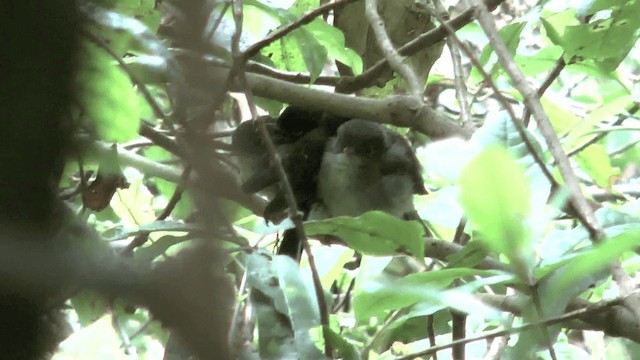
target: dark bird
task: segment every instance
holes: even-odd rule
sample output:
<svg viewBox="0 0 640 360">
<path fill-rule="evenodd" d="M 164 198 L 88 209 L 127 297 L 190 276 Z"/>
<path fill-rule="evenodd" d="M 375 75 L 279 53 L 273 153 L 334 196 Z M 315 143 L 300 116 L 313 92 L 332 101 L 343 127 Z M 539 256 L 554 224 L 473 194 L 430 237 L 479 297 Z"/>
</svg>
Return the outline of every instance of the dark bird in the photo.
<svg viewBox="0 0 640 360">
<path fill-rule="evenodd" d="M 377 123 L 359 119 L 351 120 L 289 106 L 278 119 L 262 118 L 275 145 L 299 208 L 306 220 L 313 209 L 313 217 L 358 216 L 368 211 L 379 210 L 406 219 L 417 219 L 413 201 L 413 194 L 426 194 L 420 171 L 420 164 L 407 140 L 401 135 Z M 284 192 L 265 146 L 256 121 L 249 121 L 241 124 L 234 133 L 232 141 L 237 153 L 249 158 L 249 175 L 242 184 L 243 191 L 251 193 L 272 189 L 268 195 L 271 200 L 265 209 L 263 216 L 268 221 L 277 221 L 288 208 Z M 286 230 L 278 252 L 297 259 L 301 251 L 300 242 L 293 230 Z"/>
<path fill-rule="evenodd" d="M 268 132 L 275 146 L 296 199 L 299 209 L 306 215 L 317 201 L 317 181 L 325 145 L 329 138 L 334 135 L 338 126 L 348 120 L 316 111 L 310 111 L 298 107 L 290 106 L 276 119 L 269 117 L 264 117 L 258 120 L 264 121 Z M 272 189 L 279 181 L 277 172 L 268 153 L 259 129 L 259 121 L 246 121 L 239 125 L 232 137 L 232 144 L 235 152 L 241 158 L 242 189 L 249 194 L 271 189 L 272 200 L 265 209 L 264 218 L 271 221 L 277 220 L 279 215 L 287 208 L 284 191 L 280 188 Z"/>
<path fill-rule="evenodd" d="M 329 216 L 358 216 L 368 211 L 379 210 L 404 219 L 416 219 L 413 201 L 413 194 L 427 194 L 420 171 L 420 164 L 408 141 L 401 135 L 375 122 L 359 119 L 352 119 L 341 125 L 337 131 L 337 135 L 328 142 L 323 157 L 318 184 L 320 197 Z"/>
</svg>

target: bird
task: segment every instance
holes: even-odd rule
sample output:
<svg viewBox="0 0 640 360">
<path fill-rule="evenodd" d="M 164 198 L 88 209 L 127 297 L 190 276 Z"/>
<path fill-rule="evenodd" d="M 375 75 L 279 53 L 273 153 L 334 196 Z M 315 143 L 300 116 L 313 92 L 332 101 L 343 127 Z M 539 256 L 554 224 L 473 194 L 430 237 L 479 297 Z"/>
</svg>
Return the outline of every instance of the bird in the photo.
<svg viewBox="0 0 640 360">
<path fill-rule="evenodd" d="M 275 145 L 298 206 L 304 220 L 343 216 L 358 216 L 368 211 L 379 210 L 406 220 L 419 219 L 413 204 L 413 194 L 427 194 L 421 174 L 421 166 L 407 139 L 398 133 L 375 122 L 362 119 L 349 119 L 318 111 L 313 111 L 290 106 L 276 119 L 268 117 L 262 119 Z M 262 216 L 268 221 L 277 222 L 288 208 L 285 194 L 259 131 L 259 123 L 255 120 L 241 123 L 233 134 L 232 143 L 237 152 L 252 159 L 249 174 L 241 185 L 244 192 L 253 193 L 272 189 L 267 193 L 270 200 Z M 301 252 L 300 241 L 292 228 L 284 232 L 278 253 L 298 260 Z"/>
<path fill-rule="evenodd" d="M 277 222 L 287 207 L 285 192 L 279 184 L 279 176 L 265 145 L 259 127 L 259 121 L 263 121 L 275 146 L 295 197 L 299 209 L 305 218 L 317 200 L 317 180 L 326 143 L 335 134 L 339 124 L 346 122 L 346 119 L 320 111 L 309 110 L 294 106 L 288 106 L 277 119 L 267 116 L 260 119 L 242 122 L 232 134 L 232 146 L 235 152 L 241 159 L 240 171 L 243 176 L 241 188 L 245 193 L 256 193 L 266 190 L 271 199 L 262 216 L 268 221 Z"/>
<path fill-rule="evenodd" d="M 338 127 L 336 136 L 329 140 L 325 148 L 318 181 L 318 195 L 329 217 L 344 216 L 358 216 L 368 211 L 378 210 L 405 219 L 416 219 L 417 215 L 413 203 L 413 194 L 427 194 L 421 174 L 421 166 L 407 139 L 398 133 L 378 123 L 363 119 L 351 119 Z"/>
</svg>

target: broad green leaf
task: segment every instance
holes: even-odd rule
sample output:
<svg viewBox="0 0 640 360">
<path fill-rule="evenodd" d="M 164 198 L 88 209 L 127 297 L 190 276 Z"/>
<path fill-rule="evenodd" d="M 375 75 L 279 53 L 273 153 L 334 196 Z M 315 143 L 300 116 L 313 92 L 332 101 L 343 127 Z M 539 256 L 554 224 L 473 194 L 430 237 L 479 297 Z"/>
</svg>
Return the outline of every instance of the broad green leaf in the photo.
<svg viewBox="0 0 640 360">
<path fill-rule="evenodd" d="M 316 298 L 312 289 L 308 289 L 300 275 L 297 264 L 290 258 L 286 256 L 275 256 L 273 260 L 274 269 L 279 280 L 279 284 L 284 296 L 286 303 L 288 312 L 287 314 L 291 322 L 295 338 L 295 346 L 300 358 L 309 359 L 318 359 L 323 358 L 315 343 L 310 335 L 310 330 L 320 325 L 320 321 Z"/>
<path fill-rule="evenodd" d="M 591 8 L 580 10 L 581 16 L 590 18 L 589 23 L 578 23 L 576 15 L 576 10 L 571 8 L 559 13 L 543 13 L 543 21 L 547 34 L 554 43 L 561 46 L 565 49 L 566 59 L 576 58 L 580 60 L 593 59 L 604 72 L 609 72 L 615 69 L 626 56 L 635 43 L 638 37 L 637 32 L 640 22 L 634 14 L 640 9 L 640 4 L 635 1 L 618 0 L 618 1 L 595 2 L 591 3 Z"/>
<path fill-rule="evenodd" d="M 316 19 L 305 27 L 326 50 L 328 58 L 337 60 L 350 67 L 356 76 L 363 71 L 363 62 L 360 56 L 354 51 L 346 46 L 344 35 L 340 30 L 328 24 L 320 19 Z"/>
<path fill-rule="evenodd" d="M 400 251 L 405 251 L 419 259 L 424 258 L 424 242 L 422 238 L 423 230 L 421 225 L 416 222 L 405 221 L 391 215 L 378 211 L 372 211 L 355 218 L 349 217 L 338 217 L 326 220 L 305 222 L 305 229 L 308 235 L 336 235 L 347 243 L 351 248 L 364 254 L 383 256 L 396 254 Z"/>
<path fill-rule="evenodd" d="M 279 68 L 289 71 L 307 71 L 304 60 L 297 43 L 295 40 L 289 37 L 285 37 L 277 41 L 262 49 L 261 54 L 266 57 L 267 57 Z"/>
<path fill-rule="evenodd" d="M 452 254 L 447 257 L 448 268 L 472 268 L 485 259 L 489 254 L 485 246 L 483 246 L 481 242 L 477 241 L 471 241 L 464 246 L 461 251 L 456 252 Z"/>
<path fill-rule="evenodd" d="M 550 69 L 554 67 L 558 60 L 562 57 L 563 51 L 561 47 L 557 46 L 550 46 L 544 48 L 532 55 L 515 55 L 515 61 L 523 72 L 525 76 L 534 76 L 547 73 Z"/>
<path fill-rule="evenodd" d="M 505 150 L 496 147 L 485 150 L 468 164 L 460 177 L 461 203 L 469 219 L 483 236 L 483 239 L 491 250 L 507 255 L 517 273 L 526 284 L 532 269 L 534 259 L 531 255 L 533 250 L 527 221 L 531 210 L 531 204 L 529 182 L 526 177 L 523 170 Z"/>
<path fill-rule="evenodd" d="M 554 129 L 560 138 L 561 137 L 566 136 L 574 127 L 584 120 L 579 117 L 573 112 L 568 110 L 551 100 L 549 95 L 546 95 L 541 98 L 541 102 L 548 117 Z"/>
<path fill-rule="evenodd" d="M 302 27 L 294 31 L 289 34 L 292 38 L 296 40 L 299 50 L 304 60 L 307 69 L 311 76 L 311 82 L 313 83 L 320 74 L 327 59 L 327 49 L 321 45 L 316 37 L 304 27 Z"/>
</svg>

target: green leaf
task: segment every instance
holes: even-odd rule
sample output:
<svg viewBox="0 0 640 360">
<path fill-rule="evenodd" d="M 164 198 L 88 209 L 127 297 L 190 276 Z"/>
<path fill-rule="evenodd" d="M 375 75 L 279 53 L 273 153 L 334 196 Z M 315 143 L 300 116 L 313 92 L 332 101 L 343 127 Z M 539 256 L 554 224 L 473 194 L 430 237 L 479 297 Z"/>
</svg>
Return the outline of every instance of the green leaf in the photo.
<svg viewBox="0 0 640 360">
<path fill-rule="evenodd" d="M 104 297 L 93 291 L 89 290 L 83 290 L 70 299 L 72 305 L 78 317 L 79 322 L 82 326 L 86 327 L 102 317 L 108 311 L 108 302 Z"/>
<path fill-rule="evenodd" d="M 355 315 L 358 321 L 364 322 L 373 317 L 382 317 L 387 311 L 401 309 L 419 303 L 432 304 L 434 311 L 448 307 L 452 307 L 465 312 L 469 312 L 469 304 L 465 305 L 457 296 L 462 296 L 465 300 L 469 300 L 469 292 L 476 288 L 489 284 L 503 283 L 512 280 L 512 276 L 499 271 L 487 271 L 463 268 L 449 269 L 412 274 L 400 279 L 395 278 L 371 280 L 359 285 L 356 289 L 353 303 Z M 471 276 L 487 276 L 484 283 L 470 284 L 456 290 L 444 291 L 456 279 Z M 488 316 L 496 316 L 495 312 L 483 305 L 482 309 L 487 311 Z"/>
<path fill-rule="evenodd" d="M 514 22 L 501 28 L 498 32 L 502 40 L 505 44 L 509 52 L 513 55 L 517 50 L 520 40 L 520 36 L 527 23 L 525 22 Z M 489 44 L 487 44 L 482 51 L 480 58 L 480 63 L 486 66 L 494 53 L 493 47 Z M 502 65 L 497 61 L 488 72 L 487 72 L 493 80 L 502 69 Z M 471 78 L 479 77 L 479 71 L 474 67 L 470 76 Z"/>
<path fill-rule="evenodd" d="M 563 49 L 558 46 L 551 46 L 543 48 L 533 55 L 523 55 L 517 54 L 515 57 L 515 61 L 523 72 L 525 76 L 535 76 L 541 74 L 545 74 L 554 67 L 557 62 L 563 55 Z"/>
<path fill-rule="evenodd" d="M 349 342 L 346 338 L 330 329 L 326 328 L 324 330 L 326 333 L 327 331 L 328 339 L 331 343 L 332 347 L 338 351 L 341 358 L 345 360 L 357 360 L 361 359 L 359 352 L 355 345 Z"/>
<path fill-rule="evenodd" d="M 258 292 L 252 298 L 253 305 L 260 308 L 258 316 L 261 356 L 270 358 L 286 356 L 291 356 L 291 350 L 297 354 L 296 358 L 311 359 L 319 359 L 323 357 L 315 344 L 310 332 L 314 327 L 320 326 L 319 315 L 315 295 L 312 295 L 313 290 L 308 289 L 301 277 L 297 263 L 287 256 L 273 256 L 260 251 L 249 256 L 247 267 L 247 282 L 250 288 Z M 287 325 L 278 319 L 276 312 L 289 318 L 291 328 L 287 330 Z"/>
<path fill-rule="evenodd" d="M 560 296 L 580 284 L 576 278 L 579 273 L 580 278 L 595 279 L 601 278 L 605 274 L 600 272 L 607 270 L 610 264 L 626 252 L 636 249 L 640 244 L 640 224 L 634 224 L 625 231 L 615 236 L 609 238 L 603 242 L 583 252 L 566 265 L 558 275 L 549 280 L 549 294 L 557 294 L 554 296 Z"/>
<path fill-rule="evenodd" d="M 529 183 L 523 170 L 509 154 L 503 149 L 495 147 L 484 151 L 469 163 L 465 168 L 460 178 L 461 202 L 469 219 L 483 236 L 483 239 L 491 250 L 507 255 L 518 275 L 527 283 L 533 266 L 533 248 L 527 221 L 531 212 Z"/>
<path fill-rule="evenodd" d="M 304 27 L 302 27 L 290 33 L 297 43 L 300 52 L 304 60 L 305 65 L 309 72 L 311 77 L 312 84 L 322 71 L 327 58 L 327 49 L 319 43 L 316 37 Z"/>
<path fill-rule="evenodd" d="M 309 31 L 318 42 L 322 46 L 326 49 L 328 58 L 337 60 L 350 67 L 356 76 L 363 71 L 363 59 L 354 51 L 346 46 L 344 34 L 338 29 L 328 24 L 320 19 L 317 19 L 303 27 Z"/>
<path fill-rule="evenodd" d="M 83 62 L 77 77 L 76 83 L 79 89 L 81 108 L 81 114 L 94 125 L 100 138 L 104 140 L 123 142 L 137 137 L 139 124 L 139 112 L 138 97 L 128 76 L 122 70 L 112 63 L 111 58 L 95 45 L 85 42 L 82 51 Z"/>
<path fill-rule="evenodd" d="M 380 211 L 372 211 L 355 218 L 343 216 L 325 220 L 305 222 L 305 229 L 308 235 L 336 235 L 347 243 L 351 248 L 364 254 L 381 256 L 397 254 L 398 251 L 406 251 L 421 260 L 424 256 L 424 243 L 422 239 L 423 229 L 419 223 L 406 221 Z"/>
<path fill-rule="evenodd" d="M 593 144 L 580 152 L 576 157 L 577 160 L 583 170 L 585 170 L 598 186 L 605 188 L 609 188 L 613 177 L 619 173 L 612 167 L 610 158 L 603 145 L 597 144 Z"/>
<path fill-rule="evenodd" d="M 577 10 L 571 8 L 559 13 L 555 13 L 550 16 L 543 14 L 543 21 L 547 34 L 554 43 L 563 47 L 566 53 L 566 59 L 576 58 L 580 60 L 593 59 L 604 72 L 610 72 L 615 69 L 626 56 L 634 45 L 638 37 L 637 29 L 640 25 L 640 21 L 635 15 L 640 9 L 640 3 L 633 1 L 607 1 L 605 2 L 593 2 L 591 8 L 582 12 L 582 16 L 589 16 L 589 23 L 578 23 L 575 15 Z"/>
</svg>

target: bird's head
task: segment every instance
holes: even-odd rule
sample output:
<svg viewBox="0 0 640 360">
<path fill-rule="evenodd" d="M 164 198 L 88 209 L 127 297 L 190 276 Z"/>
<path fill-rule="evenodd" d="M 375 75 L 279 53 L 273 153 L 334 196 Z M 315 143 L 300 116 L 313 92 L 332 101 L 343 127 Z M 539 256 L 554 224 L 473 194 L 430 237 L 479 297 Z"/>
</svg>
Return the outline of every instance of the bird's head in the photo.
<svg viewBox="0 0 640 360">
<path fill-rule="evenodd" d="M 346 122 L 339 127 L 337 133 L 337 144 L 342 151 L 347 155 L 355 155 L 373 159 L 380 158 L 385 151 L 386 139 L 384 130 L 380 124 L 371 121 L 359 119 L 353 119 Z"/>
</svg>

